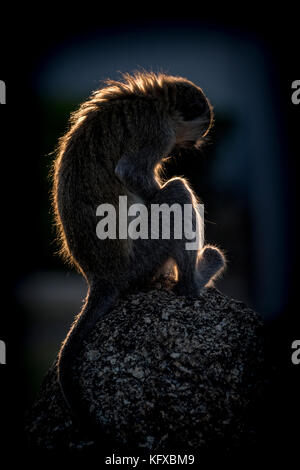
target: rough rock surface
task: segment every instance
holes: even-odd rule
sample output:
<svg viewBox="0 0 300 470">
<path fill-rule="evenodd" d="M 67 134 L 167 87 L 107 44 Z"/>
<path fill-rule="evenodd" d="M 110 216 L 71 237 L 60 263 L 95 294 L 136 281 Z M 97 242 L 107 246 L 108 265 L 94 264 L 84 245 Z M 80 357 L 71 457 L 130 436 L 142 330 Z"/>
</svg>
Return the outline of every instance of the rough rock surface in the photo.
<svg viewBox="0 0 300 470">
<path fill-rule="evenodd" d="M 100 320 L 92 334 L 87 340 L 83 354 L 78 359 L 74 369 L 83 398 L 96 418 L 105 437 L 101 439 L 101 445 L 117 449 L 135 449 L 139 452 L 194 452 L 210 449 L 234 449 L 255 438 L 255 410 L 264 390 L 264 351 L 261 319 L 254 311 L 246 307 L 243 303 L 229 298 L 213 288 L 208 288 L 197 298 L 178 297 L 171 290 L 157 289 L 131 294 L 120 300 L 109 314 Z M 95 449 L 99 445 L 93 437 L 86 438 L 69 415 L 57 382 L 54 364 L 45 378 L 38 397 L 27 419 L 27 434 L 31 447 L 46 449 L 70 449 L 74 452 Z"/>
</svg>

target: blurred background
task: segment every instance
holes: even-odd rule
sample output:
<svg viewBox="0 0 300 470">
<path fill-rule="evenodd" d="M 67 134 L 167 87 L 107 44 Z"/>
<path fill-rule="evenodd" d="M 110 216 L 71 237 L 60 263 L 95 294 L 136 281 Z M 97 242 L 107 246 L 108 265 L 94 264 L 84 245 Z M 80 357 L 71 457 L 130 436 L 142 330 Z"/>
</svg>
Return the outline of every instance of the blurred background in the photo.
<svg viewBox="0 0 300 470">
<path fill-rule="evenodd" d="M 283 335 L 280 349 L 285 364 L 289 364 L 290 341 L 294 339 L 297 310 L 293 310 L 295 253 L 296 175 L 295 158 L 299 153 L 291 135 L 291 129 L 297 130 L 296 109 L 290 110 L 291 83 L 298 77 L 283 66 L 286 59 L 286 49 L 269 25 L 237 22 L 199 20 L 196 14 L 194 19 L 147 20 L 119 18 L 60 23 L 54 17 L 50 26 L 35 24 L 30 36 L 30 23 L 22 26 L 24 45 L 18 44 L 13 55 L 13 73 L 0 77 L 7 82 L 7 128 L 18 132 L 9 131 L 2 137 L 8 151 L 10 170 L 17 176 L 5 194 L 18 210 L 7 210 L 6 236 L 12 244 L 15 262 L 8 264 L 7 273 L 11 274 L 12 284 L 10 309 L 17 314 L 11 317 L 12 328 L 7 329 L 7 337 L 19 342 L 19 350 L 7 350 L 8 361 L 23 364 L 17 373 L 23 376 L 22 393 L 26 407 L 31 404 L 44 375 L 53 361 L 75 315 L 79 312 L 86 293 L 86 283 L 75 271 L 64 265 L 58 256 L 50 202 L 51 181 L 49 175 L 58 139 L 67 130 L 69 114 L 108 78 L 119 79 L 121 73 L 143 69 L 184 76 L 202 88 L 214 107 L 215 124 L 208 142 L 201 152 L 189 151 L 168 163 L 167 176 L 185 175 L 205 206 L 205 241 L 219 245 L 227 254 L 228 268 L 222 279 L 217 282 L 217 288 L 226 294 L 246 303 L 262 315 L 268 325 Z M 10 230 L 10 223 L 18 227 L 17 231 Z"/>
<path fill-rule="evenodd" d="M 214 107 L 215 125 L 208 144 L 199 152 L 186 152 L 169 163 L 167 169 L 168 175 L 185 175 L 205 206 L 206 240 L 223 248 L 228 256 L 228 270 L 217 286 L 221 291 L 244 302 L 262 314 L 267 321 L 283 312 L 287 294 L 289 237 L 287 219 L 289 194 L 286 190 L 287 171 L 285 160 L 284 124 L 277 94 L 276 79 L 267 48 L 255 35 L 202 25 L 182 24 L 165 27 L 118 29 L 97 30 L 83 34 L 73 34 L 44 55 L 37 64 L 32 79 L 39 115 L 39 129 L 35 131 L 39 142 L 39 150 L 34 162 L 40 187 L 38 206 L 35 215 L 38 219 L 40 234 L 38 256 L 32 269 L 18 279 L 15 287 L 16 299 L 26 313 L 28 325 L 26 340 L 25 357 L 32 390 L 36 390 L 43 375 L 53 360 L 73 318 L 79 311 L 86 292 L 86 285 L 82 278 L 63 264 L 57 256 L 49 196 L 51 185 L 49 174 L 54 150 L 59 138 L 67 128 L 69 115 L 107 78 L 119 79 L 121 72 L 132 72 L 140 68 L 187 77 L 202 88 Z"/>
</svg>

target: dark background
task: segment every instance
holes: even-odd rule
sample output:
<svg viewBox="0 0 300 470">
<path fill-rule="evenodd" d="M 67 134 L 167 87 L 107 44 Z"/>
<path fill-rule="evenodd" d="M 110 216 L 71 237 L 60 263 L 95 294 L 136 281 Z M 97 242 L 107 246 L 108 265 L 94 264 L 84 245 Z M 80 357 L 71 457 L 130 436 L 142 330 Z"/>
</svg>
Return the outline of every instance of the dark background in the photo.
<svg viewBox="0 0 300 470">
<path fill-rule="evenodd" d="M 263 314 L 267 328 L 268 352 L 271 360 L 279 366 L 266 416 L 265 457 L 272 460 L 280 456 L 287 460 L 294 456 L 299 442 L 299 388 L 297 383 L 300 367 L 291 364 L 291 342 L 300 338 L 297 269 L 298 164 L 300 107 L 291 103 L 291 83 L 299 77 L 299 11 L 273 10 L 267 14 L 246 7 L 236 16 L 220 12 L 209 16 L 201 10 L 175 16 L 143 14 L 139 17 L 128 10 L 111 13 L 103 9 L 79 12 L 64 16 L 56 10 L 30 11 L 27 6 L 24 12 L 19 9 L 2 20 L 0 77 L 7 85 L 7 104 L 0 107 L 1 129 L 1 166 L 3 258 L 5 262 L 2 279 L 2 312 L 0 316 L 0 338 L 7 344 L 7 366 L 1 366 L 1 425 L 3 449 L 21 449 L 23 413 L 31 404 L 43 376 L 53 360 L 73 315 L 78 312 L 86 285 L 56 256 L 49 198 L 50 183 L 48 175 L 57 139 L 66 129 L 69 114 L 100 85 L 101 79 L 118 77 L 118 71 L 129 71 L 142 67 L 183 75 L 197 83 L 208 95 L 215 109 L 216 123 L 209 142 L 201 154 L 182 155 L 168 166 L 168 174 L 183 174 L 188 177 L 198 195 L 206 205 L 206 240 L 225 249 L 229 262 L 227 273 L 217 284 L 220 290 L 245 302 Z"/>
</svg>

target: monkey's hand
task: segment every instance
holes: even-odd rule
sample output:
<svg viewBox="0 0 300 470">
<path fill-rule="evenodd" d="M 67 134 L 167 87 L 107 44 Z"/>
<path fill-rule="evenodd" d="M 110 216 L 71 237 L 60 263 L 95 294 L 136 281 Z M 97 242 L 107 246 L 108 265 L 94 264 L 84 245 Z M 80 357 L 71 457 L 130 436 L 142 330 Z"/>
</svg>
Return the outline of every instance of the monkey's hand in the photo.
<svg viewBox="0 0 300 470">
<path fill-rule="evenodd" d="M 122 156 L 115 169 L 115 174 L 118 179 L 127 189 L 129 191 L 137 195 L 142 198 L 146 202 L 150 202 L 155 195 L 160 189 L 160 185 L 155 178 L 153 169 L 142 164 L 136 160 L 134 161 L 126 156 Z"/>
</svg>

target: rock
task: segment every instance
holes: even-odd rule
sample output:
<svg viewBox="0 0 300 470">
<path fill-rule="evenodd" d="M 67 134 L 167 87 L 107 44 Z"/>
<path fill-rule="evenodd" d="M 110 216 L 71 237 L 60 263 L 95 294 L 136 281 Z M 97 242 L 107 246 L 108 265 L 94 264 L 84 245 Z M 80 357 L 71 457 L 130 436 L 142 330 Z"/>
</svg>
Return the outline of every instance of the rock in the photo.
<svg viewBox="0 0 300 470">
<path fill-rule="evenodd" d="M 83 354 L 78 358 L 74 370 L 83 399 L 88 403 L 90 411 L 94 416 L 102 433 L 101 445 L 117 449 L 133 449 L 137 452 L 168 453 L 172 451 L 187 453 L 223 449 L 231 451 L 254 439 L 256 431 L 255 411 L 265 389 L 263 327 L 260 316 L 240 302 L 229 298 L 213 288 L 208 288 L 197 298 L 178 297 L 173 291 L 161 289 L 129 294 L 120 300 L 109 314 L 100 320 L 85 345 Z M 30 446 L 34 448 L 71 450 L 77 452 L 97 449 L 97 440 L 92 437 L 86 438 L 70 417 L 57 382 L 55 363 L 45 378 L 38 397 L 27 419 L 27 433 Z"/>
</svg>

